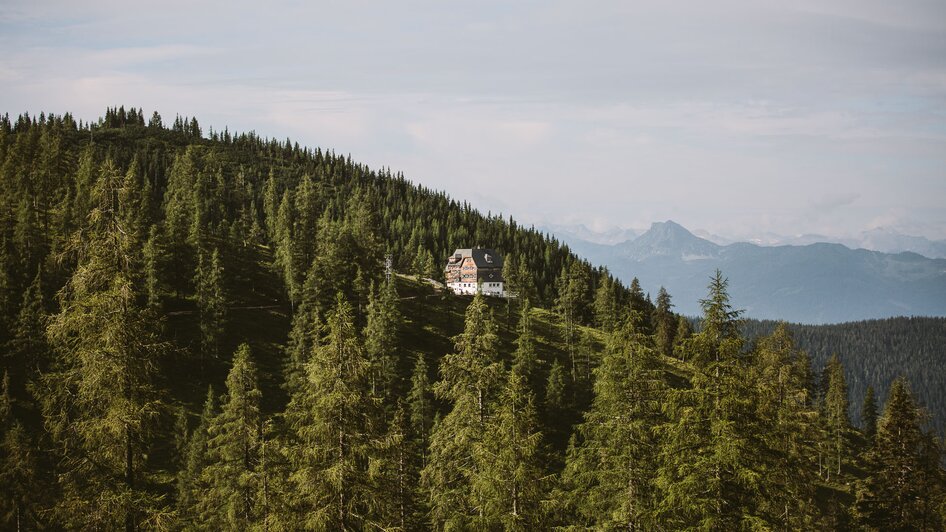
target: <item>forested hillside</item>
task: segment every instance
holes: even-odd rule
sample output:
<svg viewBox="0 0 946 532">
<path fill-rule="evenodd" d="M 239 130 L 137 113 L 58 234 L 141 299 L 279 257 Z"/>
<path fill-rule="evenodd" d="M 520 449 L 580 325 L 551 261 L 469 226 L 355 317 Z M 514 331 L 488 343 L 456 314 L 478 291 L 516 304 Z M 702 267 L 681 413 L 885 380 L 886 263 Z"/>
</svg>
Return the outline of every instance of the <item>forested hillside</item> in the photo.
<svg viewBox="0 0 946 532">
<path fill-rule="evenodd" d="M 698 332 L 672 311 L 671 296 L 662 290 L 652 302 L 635 282 L 626 288 L 549 237 L 411 184 L 401 176 L 370 169 L 329 152 L 227 131 L 202 133 L 196 120 L 178 118 L 167 128 L 161 117 L 119 107 L 94 124 L 77 123 L 67 114 L 0 120 L 0 341 L 3 347 L 0 405 L 0 527 L 14 529 L 402 530 L 683 529 L 942 529 L 946 511 L 940 441 L 926 428 L 909 383 L 899 379 L 865 405 L 861 429 L 849 418 L 849 386 L 841 361 L 833 358 L 819 377 L 786 326 L 750 343 L 721 273 L 710 279 Z M 505 254 L 504 277 L 518 298 L 507 300 L 454 296 L 437 288 L 443 260 L 455 247 L 490 246 Z"/>
<path fill-rule="evenodd" d="M 835 353 L 844 364 L 849 386 L 853 419 L 861 419 L 862 399 L 870 386 L 880 398 L 885 396 L 894 380 L 900 376 L 906 377 L 930 419 L 932 425 L 941 436 L 946 428 L 946 324 L 945 318 L 901 317 L 882 320 L 872 320 L 829 325 L 811 325 L 787 324 L 797 346 L 809 353 L 815 368 L 822 368 Z M 744 331 L 751 338 L 772 334 L 778 322 L 747 320 Z"/>
</svg>

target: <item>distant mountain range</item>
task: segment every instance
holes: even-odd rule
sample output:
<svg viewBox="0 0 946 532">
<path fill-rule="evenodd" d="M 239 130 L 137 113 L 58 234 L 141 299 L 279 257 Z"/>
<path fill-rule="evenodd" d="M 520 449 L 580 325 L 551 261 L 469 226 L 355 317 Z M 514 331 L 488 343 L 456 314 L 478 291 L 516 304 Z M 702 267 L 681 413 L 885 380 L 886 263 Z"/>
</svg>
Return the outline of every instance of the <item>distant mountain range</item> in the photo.
<svg viewBox="0 0 946 532">
<path fill-rule="evenodd" d="M 832 323 L 906 315 L 929 316 L 946 316 L 946 259 L 932 259 L 913 252 L 891 253 L 850 248 L 838 243 L 809 243 L 805 245 L 762 246 L 744 242 L 722 245 L 697 236 L 678 224 L 669 221 L 653 224 L 649 230 L 635 238 L 614 244 L 598 243 L 561 233 L 554 233 L 576 252 L 596 264 L 605 265 L 626 283 L 636 276 L 644 289 L 654 295 L 661 285 L 671 293 L 677 311 L 691 315 L 700 314 L 698 299 L 704 297 L 710 275 L 718 268 L 730 279 L 730 293 L 736 306 L 745 310 L 749 317 L 761 319 L 779 319 L 802 323 Z"/>
<path fill-rule="evenodd" d="M 583 224 L 568 225 L 560 224 L 553 224 L 545 223 L 536 228 L 542 231 L 554 235 L 561 240 L 571 241 L 572 240 L 580 240 L 591 243 L 608 245 L 621 243 L 636 238 L 639 234 L 631 229 L 627 229 L 616 227 L 612 227 L 601 230 L 596 230 L 589 228 Z"/>
<path fill-rule="evenodd" d="M 929 258 L 946 258 L 946 240 L 932 240 L 925 237 L 908 235 L 886 228 L 875 228 L 861 233 L 854 237 L 835 237 L 818 234 L 805 234 L 790 236 L 767 232 L 746 240 L 747 242 L 764 246 L 793 245 L 807 245 L 817 243 L 838 243 L 852 249 L 864 249 L 889 253 L 913 252 Z M 703 231 L 693 231 L 696 235 L 721 245 L 727 245 L 739 241 Z"/>
</svg>

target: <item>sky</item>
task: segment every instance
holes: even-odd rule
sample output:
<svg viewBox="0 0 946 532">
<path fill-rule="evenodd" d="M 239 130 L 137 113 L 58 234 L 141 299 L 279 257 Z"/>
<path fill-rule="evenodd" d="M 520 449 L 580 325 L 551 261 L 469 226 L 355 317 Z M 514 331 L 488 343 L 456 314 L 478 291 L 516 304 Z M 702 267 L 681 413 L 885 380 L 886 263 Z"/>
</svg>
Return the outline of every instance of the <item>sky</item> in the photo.
<svg viewBox="0 0 946 532">
<path fill-rule="evenodd" d="M 255 131 L 261 135 L 332 149 L 375 168 L 384 167 L 487 211 L 509 215 L 524 223 L 637 228 L 668 219 L 729 238 L 750 238 L 759 233 L 849 235 L 879 227 L 936 239 L 946 239 L 946 2 L 935 0 L 656 1 L 380 2 L 205 2 L 166 0 L 159 2 L 0 0 L 0 113 L 72 112 L 76 118 L 96 120 L 109 105 L 160 111 L 167 124 L 175 115 L 196 116 L 205 130 Z"/>
</svg>

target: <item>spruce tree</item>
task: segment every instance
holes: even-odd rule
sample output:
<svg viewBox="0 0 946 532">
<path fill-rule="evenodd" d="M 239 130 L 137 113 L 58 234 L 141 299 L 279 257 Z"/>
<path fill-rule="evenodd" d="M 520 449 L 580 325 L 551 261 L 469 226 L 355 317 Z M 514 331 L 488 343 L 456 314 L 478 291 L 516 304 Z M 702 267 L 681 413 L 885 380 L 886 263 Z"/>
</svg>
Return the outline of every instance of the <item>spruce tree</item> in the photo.
<svg viewBox="0 0 946 532">
<path fill-rule="evenodd" d="M 570 450 L 563 477 L 565 503 L 569 513 L 580 523 L 594 528 L 609 529 L 648 530 L 658 527 L 655 481 L 659 446 L 653 428 L 660 425 L 665 386 L 653 341 L 643 333 L 641 315 L 633 311 L 626 324 L 612 334 L 602 364 L 596 372 L 593 403 L 577 433 L 576 446 Z"/>
<path fill-rule="evenodd" d="M 529 300 L 523 300 L 520 310 L 520 316 L 517 329 L 518 335 L 516 343 L 516 349 L 513 355 L 513 368 L 518 374 L 526 379 L 527 384 L 531 387 L 533 386 L 532 380 L 538 365 L 538 360 L 532 312 L 531 306 Z"/>
<path fill-rule="evenodd" d="M 218 251 L 215 247 L 208 258 L 204 252 L 199 252 L 199 262 L 195 277 L 196 295 L 201 335 L 200 340 L 201 361 L 220 359 L 221 342 L 225 331 L 227 308 L 227 300 L 224 287 L 223 270 Z"/>
<path fill-rule="evenodd" d="M 479 511 L 473 525 L 480 529 L 496 529 L 529 531 L 543 528 L 545 524 L 544 510 L 540 504 L 546 499 L 547 482 L 542 465 L 542 436 L 538 430 L 533 395 L 524 376 L 514 368 L 508 375 L 494 414 L 488 419 L 486 432 L 474 448 L 475 473 L 471 483 L 471 497 L 473 505 Z"/>
<path fill-rule="evenodd" d="M 219 414 L 213 418 L 207 430 L 207 454 L 208 464 L 201 473 L 201 482 L 208 487 L 199 497 L 198 506 L 199 516 L 198 521 L 202 527 L 221 529 L 244 530 L 264 519 L 259 506 L 259 493 L 262 486 L 261 479 L 260 446 L 262 434 L 262 415 L 260 411 L 261 393 L 258 382 L 258 372 L 248 345 L 242 343 L 234 354 L 231 367 L 226 380 L 227 391 Z"/>
<path fill-rule="evenodd" d="M 861 422 L 863 434 L 867 438 L 868 442 L 872 444 L 877 428 L 878 413 L 874 389 L 873 386 L 868 385 L 864 398 L 861 413 Z"/>
<path fill-rule="evenodd" d="M 421 459 L 421 467 L 425 466 L 426 462 L 433 420 L 434 408 L 432 401 L 432 394 L 428 376 L 428 370 L 423 354 L 418 354 L 411 378 L 411 389 L 408 395 L 411 433 L 416 440 L 418 445 Z"/>
<path fill-rule="evenodd" d="M 738 332 L 740 311 L 734 309 L 730 303 L 726 281 L 718 270 L 710 282 L 708 298 L 701 300 L 703 308 L 703 330 L 686 342 L 684 347 L 695 368 L 688 388 L 674 389 L 668 396 L 669 422 L 660 428 L 663 440 L 657 483 L 662 495 L 659 517 L 667 524 L 675 528 L 733 529 L 746 520 L 754 519 L 758 510 L 755 498 L 762 480 L 753 457 L 758 448 L 754 426 L 753 397 L 742 352 L 743 341 Z"/>
<path fill-rule="evenodd" d="M 548 442 L 555 451 L 554 456 L 559 456 L 565 449 L 571 427 L 567 415 L 569 404 L 566 383 L 566 371 L 564 367 L 558 360 L 553 359 L 545 386 L 544 397 L 544 418 Z"/>
<path fill-rule="evenodd" d="M 189 432 L 180 458 L 181 466 L 177 479 L 177 505 L 178 519 L 185 528 L 196 526 L 199 515 L 198 501 L 209 489 L 208 480 L 203 475 L 203 471 L 210 464 L 209 444 L 211 423 L 217 415 L 217 402 L 212 386 L 209 386 L 198 424 L 193 431 Z"/>
<path fill-rule="evenodd" d="M 431 521 L 434 528 L 467 528 L 473 526 L 477 517 L 482 517 L 483 509 L 477 507 L 471 496 L 474 481 L 482 471 L 473 455 L 484 435 L 502 368 L 498 360 L 498 339 L 495 326 L 483 295 L 477 294 L 466 311 L 464 332 L 455 338 L 456 351 L 443 357 L 440 368 L 441 379 L 435 385 L 434 390 L 439 398 L 452 403 L 452 409 L 435 428 L 431 437 L 429 459 L 423 471 L 421 480 L 429 495 Z"/>
<path fill-rule="evenodd" d="M 50 362 L 50 353 L 45 331 L 48 318 L 44 306 L 43 284 L 41 270 L 37 272 L 32 282 L 23 293 L 23 300 L 12 331 L 13 335 L 9 347 L 9 360 L 4 360 L 6 366 L 13 370 L 13 381 L 17 388 L 10 390 L 14 397 L 26 398 L 26 383 L 38 375 Z"/>
<path fill-rule="evenodd" d="M 660 287 L 657 297 L 653 320 L 655 331 L 655 342 L 658 353 L 664 356 L 669 357 L 673 355 L 673 347 L 678 324 L 671 310 L 673 306 L 671 302 L 671 297 L 664 287 Z"/>
<path fill-rule="evenodd" d="M 398 359 L 398 344 L 397 333 L 402 319 L 397 304 L 398 299 L 393 276 L 383 284 L 376 295 L 372 288 L 367 311 L 367 323 L 364 330 L 365 342 L 365 353 L 371 366 L 370 381 L 372 394 L 383 400 L 393 397 Z"/>
<path fill-rule="evenodd" d="M 938 461 L 938 452 L 933 451 L 934 461 L 928 460 L 929 455 L 928 440 L 922 432 L 920 412 L 912 395 L 903 379 L 899 377 L 892 385 L 882 414 L 879 420 L 873 449 L 867 454 L 871 473 L 860 485 L 858 491 L 858 507 L 861 525 L 867 528 L 883 530 L 928 530 L 941 529 L 944 524 L 942 515 L 937 515 L 942 499 L 942 471 Z"/>
<path fill-rule="evenodd" d="M 4 373 L 0 389 L 0 527 L 11 530 L 36 529 L 43 528 L 37 514 L 43 504 L 42 495 L 49 488 L 40 482 L 41 475 L 37 442 L 32 437 L 16 417 L 10 392 L 10 381 L 8 373 Z"/>
<path fill-rule="evenodd" d="M 823 402 L 824 427 L 827 439 L 825 443 L 828 459 L 823 472 L 826 479 L 841 475 L 843 466 L 848 452 L 847 437 L 850 429 L 848 392 L 843 365 L 835 354 L 829 361 L 824 371 L 824 377 L 827 385 Z"/>
<path fill-rule="evenodd" d="M 772 335 L 762 338 L 754 351 L 750 379 L 755 385 L 754 393 L 757 419 L 755 436 L 762 441 L 755 459 L 762 473 L 766 488 L 758 499 L 758 526 L 785 529 L 808 529 L 816 526 L 815 487 L 817 483 L 815 472 L 816 453 L 812 443 L 817 440 L 817 413 L 813 408 L 808 389 L 808 359 L 806 354 L 798 350 L 786 325 L 781 323 Z"/>
<path fill-rule="evenodd" d="M 155 364 L 165 349 L 155 332 L 156 319 L 136 305 L 134 242 L 124 227 L 123 180 L 113 162 L 104 162 L 93 193 L 88 225 L 71 238 L 70 250 L 77 261 L 76 269 L 59 294 L 60 312 L 52 317 L 47 336 L 58 354 L 52 370 L 41 378 L 41 396 L 46 427 L 62 453 L 63 468 L 59 477 L 62 496 L 57 507 L 57 515 L 65 526 L 85 526 L 134 529 L 139 523 L 150 518 L 157 509 L 158 501 L 147 488 L 144 456 L 149 446 L 149 436 L 161 406 L 154 386 Z"/>
<path fill-rule="evenodd" d="M 340 292 L 328 321 L 328 334 L 323 345 L 316 348 L 307 366 L 308 385 L 304 391 L 310 395 L 305 401 L 310 407 L 305 425 L 293 427 L 299 447 L 292 477 L 304 516 L 301 526 L 307 529 L 330 529 L 339 530 L 366 529 L 378 524 L 378 502 L 375 498 L 373 480 L 368 470 L 369 459 L 375 456 L 378 438 L 382 431 L 377 402 L 370 394 L 370 365 L 355 329 L 352 307 Z"/>
</svg>

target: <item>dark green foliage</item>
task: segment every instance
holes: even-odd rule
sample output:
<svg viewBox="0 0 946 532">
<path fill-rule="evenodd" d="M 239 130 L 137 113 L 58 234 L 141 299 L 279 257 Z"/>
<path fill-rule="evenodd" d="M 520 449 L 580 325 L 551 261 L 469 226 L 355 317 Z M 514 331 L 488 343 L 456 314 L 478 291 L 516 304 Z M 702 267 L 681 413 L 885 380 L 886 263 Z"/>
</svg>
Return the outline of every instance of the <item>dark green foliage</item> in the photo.
<svg viewBox="0 0 946 532">
<path fill-rule="evenodd" d="M 181 465 L 177 477 L 177 502 L 178 516 L 182 523 L 195 527 L 199 516 L 198 502 L 209 489 L 206 478 L 203 473 L 210 463 L 209 445 L 210 433 L 210 426 L 217 415 L 217 406 L 213 388 L 209 387 L 202 411 L 200 415 L 198 425 L 188 433 L 180 460 Z"/>
<path fill-rule="evenodd" d="M 929 411 L 932 425 L 939 434 L 946 434 L 946 393 L 946 367 L 941 346 L 946 345 L 946 318 L 920 317 L 902 317 L 827 325 L 811 325 L 791 324 L 787 325 L 800 348 L 810 353 L 814 367 L 821 369 L 835 353 L 845 360 L 845 373 L 851 400 L 850 419 L 861 419 L 861 410 L 867 387 L 872 385 L 877 397 L 885 397 L 893 381 L 901 375 L 908 379 L 917 398 Z M 746 320 L 745 327 L 747 337 L 752 338 L 770 334 L 776 326 L 775 322 Z"/>
<path fill-rule="evenodd" d="M 861 409 L 861 427 L 865 437 L 870 441 L 872 441 L 876 433 L 877 428 L 878 412 L 874 390 L 872 386 L 868 386 L 867 390 L 864 397 L 863 405 Z"/>
<path fill-rule="evenodd" d="M 475 455 L 486 432 L 502 369 L 499 359 L 496 331 L 483 296 L 478 293 L 467 309 L 464 330 L 455 340 L 456 352 L 442 357 L 440 369 L 441 380 L 436 383 L 434 389 L 438 397 L 452 403 L 452 408 L 435 428 L 431 437 L 429 459 L 422 473 L 422 482 L 429 494 L 431 522 L 436 529 L 472 527 L 481 514 L 473 494 L 474 486 L 484 472 Z"/>
<path fill-rule="evenodd" d="M 664 498 L 659 504 L 659 517 L 679 528 L 734 529 L 745 521 L 759 519 L 755 497 L 760 491 L 763 481 L 757 458 L 760 454 L 754 415 L 751 385 L 745 378 L 747 361 L 743 354 L 743 341 L 738 332 L 738 312 L 730 304 L 726 281 L 718 271 L 710 283 L 708 297 L 701 301 L 704 311 L 701 331 L 684 345 L 695 365 L 689 388 L 673 390 L 668 399 L 669 422 L 660 430 L 664 439 L 657 481 Z"/>
<path fill-rule="evenodd" d="M 386 402 L 394 397 L 398 359 L 397 340 L 398 328 L 402 318 L 397 308 L 397 294 L 393 278 L 382 285 L 377 294 L 371 290 L 367 312 L 367 323 L 364 330 L 365 342 L 365 353 L 370 365 L 370 385 L 371 393 Z"/>
<path fill-rule="evenodd" d="M 577 438 L 570 447 L 563 477 L 564 493 L 561 499 L 570 521 L 601 529 L 649 530 L 658 526 L 655 476 L 660 446 L 654 428 L 662 423 L 661 406 L 664 400 L 666 386 L 652 339 L 642 333 L 640 315 L 635 312 L 620 329 L 613 332 L 600 367 L 596 371 L 593 403 L 577 431 Z"/>
<path fill-rule="evenodd" d="M 62 495 L 56 507 L 56 516 L 65 523 L 128 528 L 157 516 L 157 498 L 146 487 L 145 453 L 161 405 L 154 384 L 156 365 L 164 348 L 156 333 L 154 318 L 136 305 L 137 296 L 134 286 L 135 243 L 122 225 L 126 218 L 122 179 L 112 161 L 105 161 L 92 194 L 88 228 L 73 235 L 68 246 L 77 262 L 76 269 L 59 295 L 60 311 L 52 317 L 47 334 L 58 355 L 51 372 L 44 374 L 39 388 L 47 430 L 57 445 L 64 466 L 59 478 Z"/>
<path fill-rule="evenodd" d="M 196 295 L 200 328 L 200 351 L 202 359 L 216 359 L 220 357 L 221 343 L 225 330 L 227 307 L 227 298 L 224 290 L 223 267 L 216 247 L 209 256 L 203 251 L 198 252 L 198 266 L 195 277 Z"/>
<path fill-rule="evenodd" d="M 197 517 L 196 522 L 200 528 L 245 530 L 266 519 L 261 502 L 264 472 L 262 467 L 261 452 L 263 420 L 260 408 L 261 394 L 258 384 L 257 368 L 251 357 L 249 345 L 242 344 L 234 355 L 232 367 L 226 381 L 227 392 L 223 401 L 220 413 L 213 417 L 206 429 L 206 465 L 200 472 L 200 485 L 206 486 L 196 494 Z M 204 408 L 213 409 L 210 401 Z M 197 434 L 198 444 L 202 435 Z"/>
<path fill-rule="evenodd" d="M 823 426 L 828 436 L 826 443 L 828 461 L 822 475 L 830 481 L 831 475 L 840 475 L 845 461 L 848 456 L 847 438 L 850 428 L 849 413 L 849 401 L 846 381 L 842 364 L 836 356 L 830 359 L 823 372 L 823 379 L 827 385 L 822 400 Z"/>
<path fill-rule="evenodd" d="M 881 530 L 941 530 L 944 523 L 941 511 L 944 503 L 942 471 L 939 464 L 940 451 L 936 442 L 921 430 L 921 414 L 904 380 L 899 378 L 893 384 L 877 427 L 876 439 L 873 447 L 868 453 L 868 463 L 872 473 L 858 488 L 858 508 L 862 524 L 867 528 Z"/>
<path fill-rule="evenodd" d="M 472 481 L 471 500 L 480 513 L 473 521 L 477 528 L 531 531 L 544 528 L 546 520 L 542 503 L 546 498 L 548 480 L 543 470 L 542 450 L 542 436 L 538 430 L 533 396 L 523 375 L 515 368 L 509 373 L 499 397 L 496 411 L 486 423 L 486 431 L 473 450 L 475 472 Z"/>
<path fill-rule="evenodd" d="M 367 528 L 379 522 L 378 499 L 373 496 L 375 485 L 368 468 L 370 459 L 377 455 L 377 444 L 383 429 L 379 417 L 379 401 L 370 395 L 370 364 L 354 325 L 352 308 L 342 294 L 338 294 L 335 307 L 328 320 L 328 333 L 324 343 L 315 349 L 306 366 L 307 383 L 297 392 L 307 397 L 294 401 L 308 407 L 302 422 L 293 428 L 297 445 L 292 481 L 301 512 L 299 526 L 308 529 L 331 529 L 340 530 Z"/>
</svg>

